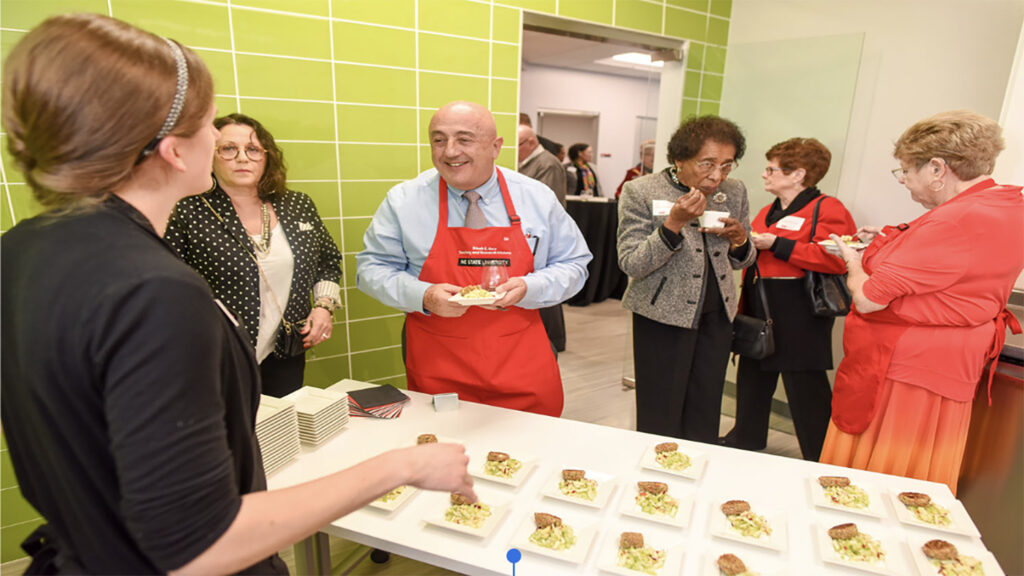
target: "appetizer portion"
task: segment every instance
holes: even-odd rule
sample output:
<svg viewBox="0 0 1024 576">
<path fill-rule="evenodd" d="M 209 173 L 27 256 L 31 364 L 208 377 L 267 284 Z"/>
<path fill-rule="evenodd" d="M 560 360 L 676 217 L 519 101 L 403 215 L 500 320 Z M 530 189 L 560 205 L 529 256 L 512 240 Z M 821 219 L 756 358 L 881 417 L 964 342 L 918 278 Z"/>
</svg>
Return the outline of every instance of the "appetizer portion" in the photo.
<svg viewBox="0 0 1024 576">
<path fill-rule="evenodd" d="M 450 505 L 445 514 L 445 520 L 458 525 L 462 525 L 477 529 L 481 528 L 486 520 L 492 514 L 490 506 L 480 502 L 472 503 L 463 495 L 456 493 L 451 493 L 450 498 Z"/>
<path fill-rule="evenodd" d="M 678 451 L 678 444 L 674 442 L 664 442 L 655 446 L 655 460 L 662 468 L 675 471 L 681 471 L 690 467 L 692 463 L 689 457 L 685 454 Z"/>
<path fill-rule="evenodd" d="M 984 570 L 981 561 L 969 556 L 961 555 L 952 543 L 942 540 L 931 540 L 922 545 L 922 551 L 934 567 L 938 570 L 937 574 L 944 576 L 984 576 Z"/>
<path fill-rule="evenodd" d="M 417 438 L 417 445 L 421 444 L 438 443 L 438 440 L 435 434 L 420 434 Z"/>
<path fill-rule="evenodd" d="M 598 487 L 598 483 L 594 480 L 585 478 L 585 470 L 565 469 L 562 472 L 562 479 L 559 483 L 558 487 L 562 494 L 570 497 L 577 498 L 589 501 L 594 501 L 597 495 Z"/>
<path fill-rule="evenodd" d="M 874 563 L 884 561 L 886 555 L 879 542 L 867 534 L 860 533 L 856 525 L 852 523 L 844 523 L 833 527 L 828 530 L 828 534 L 831 539 L 832 548 L 841 558 L 848 561 Z"/>
<path fill-rule="evenodd" d="M 382 496 L 377 499 L 379 501 L 385 503 L 391 502 L 399 498 L 402 494 L 408 487 L 403 485 L 398 487 L 394 489 Z"/>
<path fill-rule="evenodd" d="M 495 296 L 495 294 L 485 289 L 478 285 L 471 285 L 463 288 L 459 291 L 459 295 L 463 298 L 473 299 L 474 298 L 490 298 Z"/>
<path fill-rule="evenodd" d="M 632 532 L 623 532 L 620 537 L 617 564 L 624 568 L 656 576 L 659 570 L 664 567 L 666 555 L 664 550 L 659 550 L 644 545 L 644 538 L 642 533 Z"/>
<path fill-rule="evenodd" d="M 507 453 L 491 451 L 487 456 L 487 460 L 484 466 L 485 473 L 489 475 L 507 479 L 512 477 L 521 470 L 523 465 L 521 461 L 511 458 Z"/>
<path fill-rule="evenodd" d="M 720 556 L 717 560 L 717 564 L 720 574 L 727 576 L 758 576 L 757 573 L 749 571 L 743 561 L 738 557 L 730 553 L 727 553 Z"/>
<path fill-rule="evenodd" d="M 561 518 L 547 513 L 534 513 L 534 522 L 537 529 L 530 535 L 529 541 L 540 546 L 553 550 L 568 550 L 576 544 L 577 538 L 572 527 L 563 524 Z"/>
<path fill-rule="evenodd" d="M 948 510 L 932 502 L 930 497 L 926 494 L 914 492 L 903 492 L 898 495 L 899 500 L 914 516 L 914 517 L 922 522 L 939 526 L 949 526 L 952 522 Z"/>
<path fill-rule="evenodd" d="M 666 516 L 671 518 L 675 518 L 679 508 L 679 504 L 677 500 L 668 494 L 668 485 L 661 482 L 649 482 L 642 481 L 637 482 L 638 492 L 635 502 L 645 514 Z"/>
<path fill-rule="evenodd" d="M 826 498 L 832 503 L 839 506 L 858 509 L 867 509 L 870 505 L 870 499 L 867 493 L 863 489 L 851 484 L 849 477 L 839 476 L 822 476 L 817 479 L 824 492 Z"/>
<path fill-rule="evenodd" d="M 748 502 L 740 500 L 731 500 L 721 504 L 721 510 L 730 523 L 730 528 L 744 537 L 756 539 L 768 536 L 772 533 L 772 529 L 765 518 L 753 512 Z"/>
</svg>

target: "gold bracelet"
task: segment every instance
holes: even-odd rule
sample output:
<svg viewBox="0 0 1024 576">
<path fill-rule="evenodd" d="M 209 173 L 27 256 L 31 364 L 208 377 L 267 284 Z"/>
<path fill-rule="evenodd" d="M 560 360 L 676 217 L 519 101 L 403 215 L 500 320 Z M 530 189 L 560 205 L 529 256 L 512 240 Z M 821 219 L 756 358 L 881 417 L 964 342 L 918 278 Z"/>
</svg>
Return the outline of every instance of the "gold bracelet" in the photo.
<svg viewBox="0 0 1024 576">
<path fill-rule="evenodd" d="M 739 244 L 731 244 L 731 250 L 734 250 L 742 247 L 748 243 L 749 238 L 745 237 L 743 241 Z"/>
<path fill-rule="evenodd" d="M 321 308 L 326 310 L 330 313 L 333 313 L 335 311 L 336 307 L 331 299 L 325 297 L 317 300 L 312 307 L 317 308 Z"/>
</svg>

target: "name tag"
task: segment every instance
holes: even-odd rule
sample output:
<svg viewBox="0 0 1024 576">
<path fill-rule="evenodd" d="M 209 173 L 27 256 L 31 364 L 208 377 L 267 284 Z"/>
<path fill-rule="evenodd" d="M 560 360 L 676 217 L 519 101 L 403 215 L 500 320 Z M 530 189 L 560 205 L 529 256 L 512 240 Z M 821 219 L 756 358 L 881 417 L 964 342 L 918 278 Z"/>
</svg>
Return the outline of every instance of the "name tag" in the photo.
<svg viewBox="0 0 1024 576">
<path fill-rule="evenodd" d="M 777 227 L 784 230 L 799 231 L 806 220 L 800 217 L 792 216 L 786 216 L 777 223 Z"/>
<path fill-rule="evenodd" d="M 674 203 L 670 201 L 662 200 L 653 200 L 652 213 L 653 216 L 668 216 Z"/>
</svg>

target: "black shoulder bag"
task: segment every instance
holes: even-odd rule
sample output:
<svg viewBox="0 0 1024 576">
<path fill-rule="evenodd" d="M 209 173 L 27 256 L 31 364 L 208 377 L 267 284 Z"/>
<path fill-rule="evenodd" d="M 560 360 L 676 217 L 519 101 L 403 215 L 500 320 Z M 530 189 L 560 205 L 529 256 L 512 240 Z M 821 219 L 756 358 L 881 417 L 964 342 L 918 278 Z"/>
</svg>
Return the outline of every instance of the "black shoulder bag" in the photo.
<svg viewBox="0 0 1024 576">
<path fill-rule="evenodd" d="M 805 288 L 810 298 L 815 316 L 822 317 L 830 317 L 845 316 L 850 312 L 852 299 L 846 282 L 847 274 L 838 275 L 806 270 L 804 278 Z M 814 241 L 820 205 L 824 199 L 824 195 L 817 203 L 813 212 L 810 242 Z"/>
<path fill-rule="evenodd" d="M 733 338 L 731 348 L 732 352 L 751 359 L 760 360 L 772 355 L 775 349 L 773 331 L 773 322 L 758 267 L 756 261 L 752 267 L 754 275 L 753 280 L 753 287 L 759 298 L 765 315 L 765 319 L 738 313 L 733 322 Z"/>
</svg>

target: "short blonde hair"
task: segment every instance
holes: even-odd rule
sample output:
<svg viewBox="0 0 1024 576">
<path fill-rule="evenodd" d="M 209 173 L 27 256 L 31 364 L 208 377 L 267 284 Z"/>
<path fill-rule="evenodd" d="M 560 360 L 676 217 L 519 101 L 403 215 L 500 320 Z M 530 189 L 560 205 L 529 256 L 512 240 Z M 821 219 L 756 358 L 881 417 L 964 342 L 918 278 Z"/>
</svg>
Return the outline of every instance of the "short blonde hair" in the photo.
<svg viewBox="0 0 1024 576">
<path fill-rule="evenodd" d="M 966 110 L 954 110 L 937 114 L 919 121 L 905 131 L 895 143 L 893 155 L 897 159 L 914 165 L 919 168 L 934 158 L 941 158 L 947 163 L 956 176 L 962 180 L 971 180 L 979 176 L 991 174 L 994 169 L 996 158 L 1005 146 L 998 123 L 982 115 Z"/>
<path fill-rule="evenodd" d="M 131 179 L 142 150 L 156 137 L 171 108 L 177 85 L 176 57 L 164 39 L 118 20 L 96 14 L 69 14 L 49 18 L 27 34 L 12 50 L 3 67 L 3 119 L 9 150 L 40 203 L 47 209 L 70 209 L 95 203 Z M 181 46 L 188 68 L 188 86 L 184 106 L 170 134 L 189 137 L 202 128 L 213 101 L 213 82 L 205 65 L 193 51 Z"/>
</svg>

